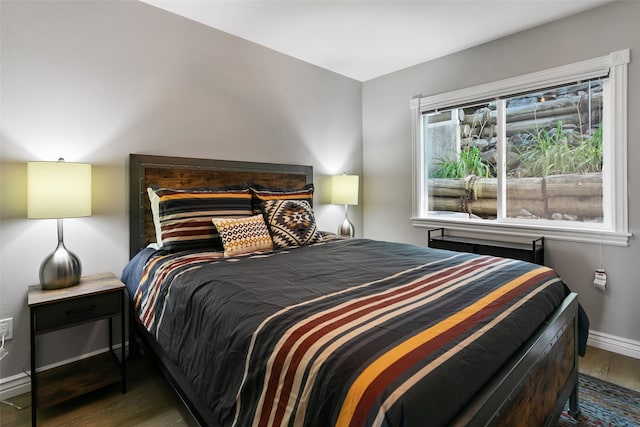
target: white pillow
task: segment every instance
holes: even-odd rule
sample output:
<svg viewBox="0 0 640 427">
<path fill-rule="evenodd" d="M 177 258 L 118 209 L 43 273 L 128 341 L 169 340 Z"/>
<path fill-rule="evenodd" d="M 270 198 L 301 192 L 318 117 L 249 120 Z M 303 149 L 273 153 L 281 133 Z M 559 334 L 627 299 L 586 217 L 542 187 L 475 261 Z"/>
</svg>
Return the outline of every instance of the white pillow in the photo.
<svg viewBox="0 0 640 427">
<path fill-rule="evenodd" d="M 154 225 L 155 227 L 156 241 L 158 248 L 162 247 L 162 242 L 161 227 L 159 215 L 159 197 L 150 186 L 147 191 L 150 202 Z"/>
</svg>

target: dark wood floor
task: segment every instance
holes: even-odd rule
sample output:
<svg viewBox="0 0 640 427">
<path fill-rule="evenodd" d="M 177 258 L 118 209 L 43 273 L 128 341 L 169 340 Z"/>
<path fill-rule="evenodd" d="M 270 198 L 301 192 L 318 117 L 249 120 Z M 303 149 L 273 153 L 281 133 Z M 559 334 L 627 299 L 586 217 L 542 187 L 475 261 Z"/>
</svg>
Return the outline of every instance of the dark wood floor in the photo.
<svg viewBox="0 0 640 427">
<path fill-rule="evenodd" d="M 127 394 L 121 394 L 118 384 L 39 412 L 38 413 L 38 426 L 81 426 L 85 427 L 102 426 L 190 426 L 189 418 L 183 413 L 183 409 L 158 371 L 144 356 L 128 364 L 129 377 Z M 640 391 L 640 360 L 589 347 L 586 356 L 580 359 L 579 371 L 635 390 Z M 25 394 L 8 400 L 23 409 L 18 409 L 4 404 L 0 404 L 0 427 L 19 427 L 31 425 L 30 394 Z"/>
</svg>

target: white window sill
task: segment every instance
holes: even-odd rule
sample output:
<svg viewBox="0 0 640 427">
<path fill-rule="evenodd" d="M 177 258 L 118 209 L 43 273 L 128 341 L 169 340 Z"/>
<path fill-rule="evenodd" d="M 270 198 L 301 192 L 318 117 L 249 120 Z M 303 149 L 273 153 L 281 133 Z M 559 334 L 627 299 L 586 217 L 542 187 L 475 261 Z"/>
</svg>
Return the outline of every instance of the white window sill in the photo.
<svg viewBox="0 0 640 427">
<path fill-rule="evenodd" d="M 493 221 L 456 218 L 411 218 L 412 225 L 421 228 L 433 228 L 444 227 L 451 230 L 469 233 L 482 233 L 483 237 L 492 236 L 501 237 L 512 236 L 526 238 L 536 238 L 542 236 L 546 239 L 585 243 L 600 244 L 612 246 L 627 246 L 632 233 L 625 233 L 596 230 L 574 229 L 550 226 L 545 226 L 505 223 L 501 223 Z"/>
</svg>

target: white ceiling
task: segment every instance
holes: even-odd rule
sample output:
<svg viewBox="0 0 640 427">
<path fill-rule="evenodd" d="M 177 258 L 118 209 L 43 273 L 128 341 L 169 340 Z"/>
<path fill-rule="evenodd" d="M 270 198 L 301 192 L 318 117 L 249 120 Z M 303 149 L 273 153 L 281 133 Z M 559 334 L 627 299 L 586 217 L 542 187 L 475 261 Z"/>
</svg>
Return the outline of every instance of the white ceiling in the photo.
<svg viewBox="0 0 640 427">
<path fill-rule="evenodd" d="M 364 81 L 464 49 L 598 6 L 611 0 L 418 0 L 411 1 L 395 0 L 252 0 L 143 0 L 144 2 L 310 63 L 360 81 Z"/>
</svg>

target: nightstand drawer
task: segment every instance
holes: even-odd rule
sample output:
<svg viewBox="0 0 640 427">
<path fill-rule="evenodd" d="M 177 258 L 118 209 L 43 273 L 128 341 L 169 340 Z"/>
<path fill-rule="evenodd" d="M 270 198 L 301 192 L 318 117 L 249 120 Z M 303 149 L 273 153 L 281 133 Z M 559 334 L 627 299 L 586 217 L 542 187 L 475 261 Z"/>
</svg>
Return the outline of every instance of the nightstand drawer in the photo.
<svg viewBox="0 0 640 427">
<path fill-rule="evenodd" d="M 34 307 L 36 311 L 36 319 L 35 332 L 38 333 L 88 321 L 96 320 L 105 317 L 120 314 L 121 300 L 121 296 L 122 292 L 109 292 L 101 294 L 91 295 L 80 298 Z"/>
</svg>

